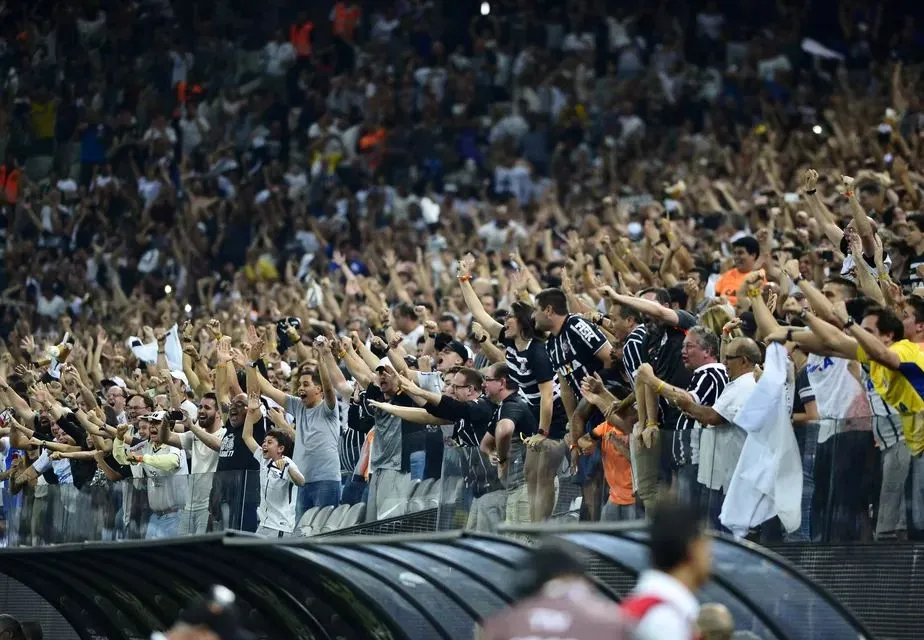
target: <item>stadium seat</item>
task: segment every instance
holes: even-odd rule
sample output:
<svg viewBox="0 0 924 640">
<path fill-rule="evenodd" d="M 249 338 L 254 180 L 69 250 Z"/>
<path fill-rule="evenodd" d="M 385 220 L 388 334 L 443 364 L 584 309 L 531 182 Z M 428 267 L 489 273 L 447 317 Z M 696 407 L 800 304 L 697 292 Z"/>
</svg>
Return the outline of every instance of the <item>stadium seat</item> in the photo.
<svg viewBox="0 0 924 640">
<path fill-rule="evenodd" d="M 420 511 L 426 509 L 429 501 L 429 497 L 435 483 L 434 479 L 424 479 L 417 483 L 413 488 L 409 497 L 407 512 L 410 513 Z"/>
<path fill-rule="evenodd" d="M 456 476 L 444 479 L 437 483 L 439 490 L 437 493 L 437 499 L 442 504 L 455 504 L 461 500 L 464 486 L 462 477 Z"/>
<path fill-rule="evenodd" d="M 357 503 L 350 506 L 349 509 L 341 522 L 340 528 L 346 528 L 358 525 L 362 522 L 365 515 L 366 505 L 365 503 Z"/>
<path fill-rule="evenodd" d="M 313 521 L 316 517 L 320 510 L 317 506 L 309 509 L 303 514 L 296 527 L 295 531 L 297 535 L 306 536 L 311 535 L 311 526 Z"/>
<path fill-rule="evenodd" d="M 316 517 L 312 522 L 311 527 L 311 533 L 308 535 L 315 535 L 322 532 L 324 526 L 334 510 L 333 506 L 329 505 L 321 508 Z"/>
<path fill-rule="evenodd" d="M 336 507 L 331 513 L 327 520 L 323 525 L 320 531 L 322 533 L 327 533 L 339 529 L 344 518 L 351 506 L 343 504 Z"/>
</svg>

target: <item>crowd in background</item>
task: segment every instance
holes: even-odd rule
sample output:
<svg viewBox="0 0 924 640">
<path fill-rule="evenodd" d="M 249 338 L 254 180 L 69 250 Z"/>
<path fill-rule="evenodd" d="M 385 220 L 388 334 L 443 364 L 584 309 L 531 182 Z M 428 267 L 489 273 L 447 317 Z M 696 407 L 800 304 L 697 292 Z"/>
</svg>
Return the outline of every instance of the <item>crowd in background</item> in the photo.
<svg viewBox="0 0 924 640">
<path fill-rule="evenodd" d="M 664 488 L 700 507 L 713 526 L 761 539 L 885 539 L 919 535 L 924 526 L 924 440 L 917 415 L 924 407 L 924 221 L 919 58 L 923 33 L 911 6 L 854 2 L 668 2 L 320 3 L 301 13 L 284 2 L 8 2 L 0 7 L 1 113 L 0 363 L 6 524 L 22 544 L 113 537 L 158 537 L 232 527 L 288 536 L 309 509 L 364 502 L 367 521 L 401 514 L 416 482 L 440 479 L 452 465 L 470 527 L 543 520 L 561 511 L 565 486 L 579 485 L 582 519 L 635 519 Z"/>
</svg>

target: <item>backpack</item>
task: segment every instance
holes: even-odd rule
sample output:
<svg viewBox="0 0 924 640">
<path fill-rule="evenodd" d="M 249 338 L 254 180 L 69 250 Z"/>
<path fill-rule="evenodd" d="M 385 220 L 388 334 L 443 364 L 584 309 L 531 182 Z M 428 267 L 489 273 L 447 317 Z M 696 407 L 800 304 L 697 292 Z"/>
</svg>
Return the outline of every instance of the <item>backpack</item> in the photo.
<svg viewBox="0 0 924 640">
<path fill-rule="evenodd" d="M 662 604 L 670 604 L 668 601 L 658 596 L 648 595 L 631 595 L 620 601 L 620 609 L 625 618 L 636 627 L 641 622 L 651 609 Z M 701 636 L 698 631 L 694 630 L 692 637 L 695 640 L 700 640 Z"/>
</svg>

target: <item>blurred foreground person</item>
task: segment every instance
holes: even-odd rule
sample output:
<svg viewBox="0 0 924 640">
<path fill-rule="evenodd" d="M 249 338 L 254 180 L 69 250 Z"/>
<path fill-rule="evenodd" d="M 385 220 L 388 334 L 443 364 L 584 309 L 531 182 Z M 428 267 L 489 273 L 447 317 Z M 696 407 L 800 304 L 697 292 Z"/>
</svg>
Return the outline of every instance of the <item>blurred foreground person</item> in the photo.
<svg viewBox="0 0 924 640">
<path fill-rule="evenodd" d="M 550 640 L 560 638 L 579 640 L 618 640 L 629 637 L 618 605 L 597 592 L 595 586 L 587 579 L 582 562 L 561 543 L 544 543 L 523 566 L 519 603 L 485 621 L 482 627 L 476 630 L 475 638 L 482 640 L 512 640 L 516 638 L 529 638 L 535 640 Z"/>
<path fill-rule="evenodd" d="M 711 569 L 711 541 L 705 533 L 698 513 L 694 507 L 676 502 L 665 502 L 656 506 L 651 519 L 650 531 L 652 568 L 642 573 L 634 590 L 622 604 L 622 612 L 637 623 L 633 637 L 637 640 L 691 640 L 698 638 L 696 625 L 699 606 L 695 592 L 709 580 Z"/>
<path fill-rule="evenodd" d="M 154 633 L 151 640 L 253 640 L 254 636 L 245 630 L 234 605 L 236 598 L 235 594 L 226 587 L 215 585 L 205 597 L 182 612 L 179 619 L 171 629 L 164 633 Z"/>
<path fill-rule="evenodd" d="M 726 606 L 718 603 L 706 603 L 700 607 L 696 623 L 700 640 L 732 640 L 734 632 L 734 620 L 732 614 Z"/>
<path fill-rule="evenodd" d="M 21 625 L 17 619 L 7 614 L 0 614 L 0 640 L 25 640 L 25 636 L 22 629 Z"/>
</svg>

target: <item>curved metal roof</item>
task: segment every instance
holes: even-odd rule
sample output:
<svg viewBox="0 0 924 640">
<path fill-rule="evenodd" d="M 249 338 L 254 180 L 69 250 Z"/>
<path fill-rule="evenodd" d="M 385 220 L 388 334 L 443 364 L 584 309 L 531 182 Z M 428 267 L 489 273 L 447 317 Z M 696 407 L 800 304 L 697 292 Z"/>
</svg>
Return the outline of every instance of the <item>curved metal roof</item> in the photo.
<svg viewBox="0 0 924 640">
<path fill-rule="evenodd" d="M 72 626 L 76 637 L 124 640 L 147 637 L 151 631 L 169 627 L 181 610 L 211 585 L 219 582 L 236 592 L 246 622 L 261 638 L 416 640 L 470 638 L 476 622 L 512 602 L 516 568 L 528 556 L 528 544 L 512 537 L 457 533 L 378 537 L 362 536 L 310 539 L 266 540 L 242 534 L 222 534 L 154 542 L 93 543 L 0 551 L 0 573 L 16 579 L 46 598 Z M 704 589 L 700 600 L 723 602 L 732 610 L 739 628 L 748 628 L 764 638 L 822 639 L 869 637 L 854 617 L 831 596 L 777 556 L 757 547 L 717 536 L 714 543 L 715 565 L 713 581 Z M 618 600 L 647 565 L 647 537 L 642 530 L 617 526 L 517 528 L 518 535 L 558 535 L 585 551 L 599 588 Z"/>
</svg>

